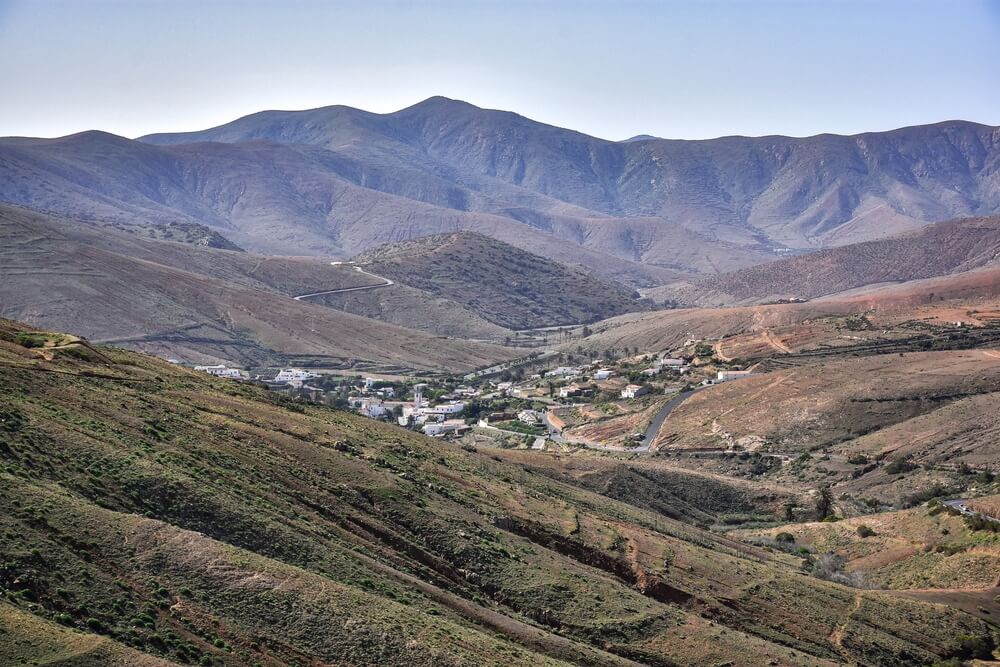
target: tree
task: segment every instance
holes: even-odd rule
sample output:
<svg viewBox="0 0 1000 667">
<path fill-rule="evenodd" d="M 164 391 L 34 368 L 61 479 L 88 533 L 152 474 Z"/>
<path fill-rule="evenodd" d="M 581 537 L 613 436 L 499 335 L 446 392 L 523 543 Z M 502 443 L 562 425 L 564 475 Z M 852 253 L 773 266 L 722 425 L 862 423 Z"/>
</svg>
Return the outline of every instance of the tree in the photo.
<svg viewBox="0 0 1000 667">
<path fill-rule="evenodd" d="M 830 515 L 833 511 L 833 497 L 829 486 L 823 486 L 820 490 L 816 500 L 816 509 L 817 517 L 821 520 Z"/>
</svg>

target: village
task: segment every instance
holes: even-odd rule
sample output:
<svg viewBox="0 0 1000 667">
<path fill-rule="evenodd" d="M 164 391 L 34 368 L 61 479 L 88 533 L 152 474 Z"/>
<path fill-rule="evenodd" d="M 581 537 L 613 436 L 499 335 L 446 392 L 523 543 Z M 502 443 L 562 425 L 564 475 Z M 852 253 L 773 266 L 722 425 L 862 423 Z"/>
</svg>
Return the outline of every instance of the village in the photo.
<svg viewBox="0 0 1000 667">
<path fill-rule="evenodd" d="M 372 419 L 390 422 L 432 437 L 456 441 L 459 445 L 565 451 L 581 447 L 616 450 L 646 450 L 659 425 L 675 404 L 699 388 L 744 377 L 752 373 L 716 359 L 712 342 L 689 340 L 681 347 L 656 354 L 616 354 L 612 350 L 595 359 L 581 354 L 550 350 L 509 364 L 458 377 L 447 375 L 404 376 L 387 374 L 347 375 L 315 372 L 298 368 L 264 369 L 255 374 L 225 365 L 195 366 L 193 370 L 228 379 L 257 383 L 295 399 L 350 410 Z"/>
</svg>

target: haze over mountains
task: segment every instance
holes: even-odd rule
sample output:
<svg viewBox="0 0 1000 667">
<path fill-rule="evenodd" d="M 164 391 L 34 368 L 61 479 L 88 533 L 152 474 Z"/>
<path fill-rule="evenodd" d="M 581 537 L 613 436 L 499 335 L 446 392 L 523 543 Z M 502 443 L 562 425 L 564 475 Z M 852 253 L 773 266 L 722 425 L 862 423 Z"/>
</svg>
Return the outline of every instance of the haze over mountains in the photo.
<svg viewBox="0 0 1000 667">
<path fill-rule="evenodd" d="M 615 143 L 533 121 L 513 113 L 482 109 L 463 102 L 436 97 L 392 114 L 375 114 L 339 105 L 300 112 L 265 111 L 201 132 L 150 135 L 137 142 L 95 131 L 51 140 L 16 138 L 0 139 L 0 200 L 92 219 L 153 222 L 192 221 L 207 225 L 246 249 L 269 253 L 351 256 L 377 245 L 462 229 L 474 230 L 565 263 L 577 264 L 636 285 L 648 286 L 693 275 L 709 275 L 774 260 L 776 250 L 806 250 L 870 240 L 918 228 L 926 222 L 1000 212 L 1000 128 L 959 121 L 850 136 L 723 138 L 696 142 L 645 138 Z"/>
<path fill-rule="evenodd" d="M 1000 215 L 980 218 L 968 218 L 935 223 L 902 235 L 829 249 L 702 279 L 690 287 L 674 290 L 667 288 L 658 291 L 687 303 L 703 305 L 719 305 L 780 299 L 813 298 L 883 283 L 902 283 L 1000 266 Z"/>
</svg>

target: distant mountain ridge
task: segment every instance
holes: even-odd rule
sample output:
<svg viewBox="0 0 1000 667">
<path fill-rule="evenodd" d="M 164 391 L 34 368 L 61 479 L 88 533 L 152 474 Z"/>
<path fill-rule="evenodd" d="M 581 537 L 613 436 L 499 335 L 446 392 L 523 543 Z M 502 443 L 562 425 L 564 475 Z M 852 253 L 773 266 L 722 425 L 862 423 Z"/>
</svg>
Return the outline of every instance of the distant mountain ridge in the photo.
<svg viewBox="0 0 1000 667">
<path fill-rule="evenodd" d="M 897 228 L 952 217 L 995 212 L 1000 204 L 1000 183 L 997 172 L 1000 149 L 1000 128 L 955 121 L 847 136 L 824 134 L 803 138 L 734 136 L 695 141 L 655 139 L 635 142 L 611 142 L 529 120 L 515 113 L 482 109 L 464 102 L 435 97 L 398 112 L 380 115 L 337 106 L 302 112 L 262 112 L 204 132 L 147 136 L 141 140 L 158 144 L 198 141 L 238 142 L 263 139 L 279 142 L 318 145 L 340 150 L 372 145 L 409 147 L 422 159 L 430 158 L 459 171 L 485 175 L 604 215 L 661 217 L 683 223 L 694 213 L 701 213 L 698 228 L 717 227 L 736 237 L 758 234 L 795 247 L 833 245 L 851 230 L 834 235 L 835 229 L 883 203 L 893 212 L 874 215 Z"/>
<path fill-rule="evenodd" d="M 931 224 L 904 235 L 829 249 L 700 280 L 691 287 L 682 289 L 671 295 L 683 302 L 710 305 L 757 302 L 785 298 L 814 298 L 883 283 L 899 283 L 961 273 L 990 266 L 1000 266 L 1000 215 L 980 218 L 960 219 Z"/>
<path fill-rule="evenodd" d="M 459 230 L 476 231 L 561 262 L 580 265 L 640 287 L 692 276 L 722 273 L 774 260 L 776 249 L 816 249 L 875 239 L 919 228 L 927 222 L 1000 212 L 1000 128 L 959 121 L 850 136 L 724 138 L 695 141 L 648 139 L 615 143 L 534 121 L 514 113 L 484 109 L 438 96 L 395 113 L 376 114 L 340 105 L 302 111 L 264 111 L 200 132 L 149 135 L 137 142 L 95 131 L 52 140 L 16 138 L 0 139 L 0 200 L 86 218 L 149 222 L 186 221 L 206 225 L 245 249 L 263 253 L 353 255 L 378 245 Z"/>
</svg>

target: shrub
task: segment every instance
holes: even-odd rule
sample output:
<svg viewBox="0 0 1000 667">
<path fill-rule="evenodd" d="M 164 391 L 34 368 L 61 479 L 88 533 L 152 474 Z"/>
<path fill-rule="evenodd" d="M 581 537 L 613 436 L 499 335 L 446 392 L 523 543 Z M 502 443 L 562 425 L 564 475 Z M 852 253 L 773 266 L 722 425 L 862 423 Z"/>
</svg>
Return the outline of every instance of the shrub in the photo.
<svg viewBox="0 0 1000 667">
<path fill-rule="evenodd" d="M 984 517 L 978 514 L 965 516 L 966 526 L 972 531 L 983 531 L 987 532 L 1000 533 L 1000 521 L 995 521 Z"/>
<path fill-rule="evenodd" d="M 35 348 L 44 346 L 46 339 L 41 336 L 22 332 L 17 335 L 17 343 L 22 346 L 28 348 Z"/>
<path fill-rule="evenodd" d="M 873 536 L 877 533 L 870 527 L 863 524 L 857 527 L 856 533 L 862 538 L 865 538 Z"/>
<path fill-rule="evenodd" d="M 992 652 L 995 647 L 994 642 L 988 638 L 962 634 L 957 637 L 958 643 L 958 647 L 955 657 L 966 659 L 988 659 L 992 658 Z"/>
<path fill-rule="evenodd" d="M 795 539 L 794 535 L 788 532 L 780 532 L 775 537 L 775 541 L 779 543 L 783 543 L 787 544 L 794 543 Z"/>
<path fill-rule="evenodd" d="M 885 468 L 885 473 L 892 475 L 900 474 L 911 471 L 917 468 L 918 466 L 906 459 L 897 459 L 890 462 Z"/>
</svg>

